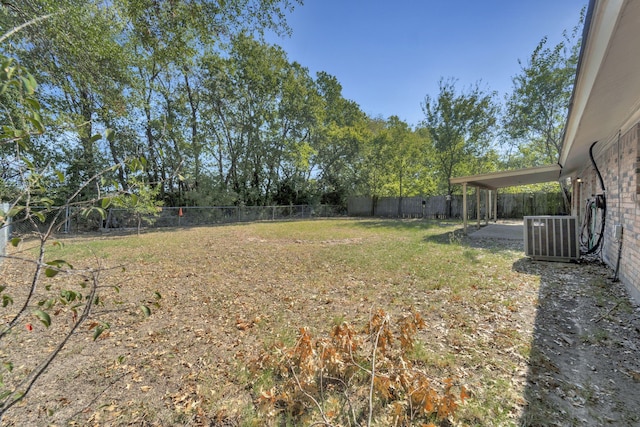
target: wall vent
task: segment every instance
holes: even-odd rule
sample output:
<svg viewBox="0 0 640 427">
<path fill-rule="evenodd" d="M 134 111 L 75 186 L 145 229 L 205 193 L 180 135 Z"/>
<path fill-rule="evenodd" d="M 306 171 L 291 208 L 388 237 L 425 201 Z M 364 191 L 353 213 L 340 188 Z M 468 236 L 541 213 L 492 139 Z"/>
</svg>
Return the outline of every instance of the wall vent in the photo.
<svg viewBox="0 0 640 427">
<path fill-rule="evenodd" d="M 580 254 L 578 229 L 578 218 L 575 216 L 524 216 L 524 237 L 525 255 L 529 256 L 533 259 L 566 262 L 579 260 Z"/>
</svg>

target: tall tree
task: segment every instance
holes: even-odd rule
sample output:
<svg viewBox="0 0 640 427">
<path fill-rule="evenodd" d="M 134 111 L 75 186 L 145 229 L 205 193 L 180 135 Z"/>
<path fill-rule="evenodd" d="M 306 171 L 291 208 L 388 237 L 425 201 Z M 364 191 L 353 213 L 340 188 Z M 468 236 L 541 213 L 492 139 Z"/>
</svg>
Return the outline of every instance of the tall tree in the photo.
<svg viewBox="0 0 640 427">
<path fill-rule="evenodd" d="M 400 199 L 399 210 L 399 216 L 402 216 L 401 207 L 402 199 L 407 193 L 407 188 L 420 163 L 421 151 L 418 143 L 420 140 L 416 138 L 414 133 L 408 125 L 396 116 L 391 116 L 387 122 L 387 127 L 390 133 L 392 149 L 388 157 L 395 183 L 397 184 L 397 193 Z"/>
<path fill-rule="evenodd" d="M 58 141 L 61 147 L 51 148 L 52 153 L 65 149 L 69 191 L 95 174 L 100 168 L 130 155 L 144 155 L 148 160 L 147 179 L 164 187 L 180 166 L 195 189 L 202 173 L 204 160 L 202 146 L 204 139 L 199 94 L 201 86 L 199 65 L 201 56 L 222 49 L 225 43 L 241 32 L 260 33 L 268 28 L 282 34 L 289 31 L 284 20 L 285 13 L 301 2 L 297 0 L 231 0 L 223 2 L 204 0 L 178 2 L 171 0 L 25 0 L 21 2 L 8 2 L 0 7 L 0 23 L 5 28 L 15 27 L 35 17 L 45 16 L 50 17 L 11 36 L 11 44 L 3 44 L 2 49 L 37 71 L 42 90 L 42 103 L 50 118 L 59 124 L 59 133 L 51 132 L 48 143 Z M 107 140 L 93 137 L 106 127 L 113 127 L 128 138 L 117 137 Z M 127 177 L 120 172 L 119 180 L 124 188 Z"/>
<path fill-rule="evenodd" d="M 51 120 L 58 124 L 58 132 L 53 134 L 51 140 L 65 141 L 57 149 L 64 151 L 70 192 L 95 175 L 104 164 L 95 135 L 101 128 L 96 125 L 102 112 L 107 111 L 120 105 L 121 86 L 127 82 L 126 55 L 118 41 L 118 36 L 123 27 L 113 8 L 105 8 L 96 3 L 77 0 L 30 0 L 8 7 L 4 20 L 11 28 L 39 16 L 49 16 L 39 24 L 29 26 L 12 37 L 12 44 L 3 46 L 11 55 L 19 57 L 30 69 L 37 71 L 36 77 L 41 83 L 41 100 Z M 84 190 L 84 197 L 90 196 Z"/>
<path fill-rule="evenodd" d="M 208 110 L 206 114 L 208 120 L 206 125 L 216 136 L 215 147 L 224 176 L 222 177 L 231 187 L 237 198 L 235 202 L 254 204 L 264 203 L 272 182 L 274 170 L 281 154 L 279 146 L 274 137 L 277 133 L 277 113 L 280 84 L 280 73 L 284 69 L 286 60 L 282 50 L 273 46 L 267 46 L 243 34 L 233 40 L 228 59 L 222 59 L 215 56 L 208 59 L 205 65 L 205 95 Z"/>
<path fill-rule="evenodd" d="M 242 34 L 234 39 L 227 59 L 216 55 L 209 55 L 203 59 L 203 89 L 202 94 L 204 126 L 211 135 L 207 142 L 207 151 L 213 154 L 217 177 L 223 191 L 227 189 L 232 202 L 237 203 L 258 204 L 271 203 L 275 200 L 283 203 L 295 201 L 305 189 L 304 181 L 310 177 L 313 149 L 309 141 L 317 123 L 320 98 L 307 69 L 296 63 L 290 63 L 280 47 L 265 44 L 249 36 Z"/>
<path fill-rule="evenodd" d="M 375 201 L 380 196 L 399 197 L 398 216 L 402 216 L 402 198 L 428 194 L 433 192 L 433 180 L 430 173 L 429 150 L 429 134 L 421 130 L 412 130 L 407 123 L 401 120 L 396 116 L 392 116 L 386 120 L 379 119 L 371 119 L 369 123 L 370 136 L 363 145 L 362 153 L 363 161 L 360 172 L 365 183 L 364 193 L 370 195 Z"/>
<path fill-rule="evenodd" d="M 422 124 L 431 137 L 432 153 L 438 176 L 438 187 L 449 195 L 453 191 L 449 179 L 455 174 L 480 172 L 477 168 L 478 164 L 475 160 L 484 156 L 490 147 L 494 134 L 499 108 L 495 101 L 495 92 L 486 93 L 476 84 L 465 92 L 458 92 L 455 87 L 455 81 L 440 79 L 439 93 L 436 98 L 427 95 L 422 106 L 425 118 Z"/>
<path fill-rule="evenodd" d="M 372 209 L 375 210 L 375 205 L 379 197 L 395 194 L 387 194 L 385 186 L 388 180 L 388 171 L 387 154 L 390 141 L 389 133 L 386 128 L 386 122 L 381 118 L 369 119 L 368 126 L 368 137 L 363 145 L 361 154 L 363 158 L 361 172 L 363 176 L 362 193 L 372 197 L 373 203 Z"/>
<path fill-rule="evenodd" d="M 506 141 L 509 145 L 510 166 L 523 167 L 557 163 L 562 141 L 562 134 L 571 96 L 579 52 L 578 27 L 582 27 L 583 15 L 581 17 L 579 25 L 574 28 L 571 34 L 564 33 L 563 41 L 552 47 L 547 46 L 548 41 L 546 37 L 540 41 L 526 64 L 521 63 L 521 73 L 512 78 L 513 92 L 506 98 L 506 109 L 502 122 Z"/>
<path fill-rule="evenodd" d="M 367 117 L 356 103 L 343 97 L 342 92 L 342 86 L 336 77 L 325 72 L 318 72 L 316 80 L 317 90 L 322 100 L 318 126 L 312 136 L 311 144 L 315 152 L 313 159 L 314 168 L 318 176 L 318 186 L 323 194 L 321 202 L 338 205 L 346 205 L 347 196 L 353 193 L 361 183 L 359 170 L 362 159 L 361 155 L 364 141 L 368 138 Z"/>
<path fill-rule="evenodd" d="M 278 137 L 281 141 L 281 146 L 283 151 L 279 177 L 278 189 L 274 201 L 279 204 L 302 203 L 310 203 L 316 201 L 315 189 L 311 183 L 312 159 L 316 153 L 311 144 L 311 139 L 319 125 L 322 105 L 322 101 L 315 84 L 307 69 L 294 62 L 286 67 L 282 74 L 281 99 L 278 106 L 278 118 L 280 130 Z"/>
<path fill-rule="evenodd" d="M 299 0 L 232 0 L 223 3 L 209 0 L 196 0 L 188 2 L 177 2 L 170 0 L 119 0 L 125 5 L 126 13 L 131 22 L 128 40 L 136 54 L 132 67 L 136 70 L 137 84 L 134 89 L 140 110 L 145 120 L 141 130 L 141 137 L 147 142 L 142 145 L 151 165 L 148 179 L 163 182 L 169 193 L 165 197 L 177 200 L 175 191 L 187 190 L 191 196 L 199 200 L 198 192 L 206 193 L 212 190 L 199 187 L 205 175 L 207 129 L 203 125 L 202 111 L 204 106 L 200 95 L 204 87 L 201 77 L 204 72 L 202 68 L 203 58 L 207 56 L 216 56 L 221 49 L 237 35 L 245 32 L 260 33 L 266 28 L 282 34 L 289 31 L 284 20 L 284 13 L 292 8 Z M 179 166 L 186 180 L 178 181 L 172 179 Z M 178 189 L 174 188 L 173 182 L 179 183 Z"/>
</svg>

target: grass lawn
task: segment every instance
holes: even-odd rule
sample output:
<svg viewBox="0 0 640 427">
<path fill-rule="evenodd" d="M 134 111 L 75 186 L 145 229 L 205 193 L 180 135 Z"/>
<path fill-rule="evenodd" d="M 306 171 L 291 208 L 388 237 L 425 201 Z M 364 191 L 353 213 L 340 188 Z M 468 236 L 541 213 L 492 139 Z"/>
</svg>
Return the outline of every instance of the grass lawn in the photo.
<svg viewBox="0 0 640 427">
<path fill-rule="evenodd" d="M 523 257 L 523 253 L 506 249 L 473 247 L 458 234 L 461 224 L 416 221 L 341 219 L 245 224 L 214 227 L 150 231 L 139 236 L 109 235 L 62 239 L 62 247 L 50 245 L 48 259 L 65 259 L 77 269 L 107 267 L 100 275 L 102 305 L 96 307 L 91 319 L 78 332 L 28 396 L 5 417 L 5 422 L 21 425 L 69 424 L 124 425 L 262 425 L 266 422 L 254 405 L 259 390 L 255 379 L 246 374 L 246 366 L 268 345 L 277 341 L 294 342 L 301 326 L 316 336 L 328 335 L 334 325 L 347 321 L 358 329 L 368 324 L 372 312 L 381 308 L 395 319 L 414 310 L 423 316 L 427 327 L 419 331 L 416 356 L 435 384 L 449 377 L 467 389 L 470 397 L 461 404 L 452 420 L 454 425 L 516 425 L 525 402 L 523 398 L 540 278 L 515 271 L 512 264 Z M 48 330 L 31 317 L 32 332 L 22 327 L 1 344 L 2 361 L 13 360 L 13 376 L 26 373 L 71 320 L 68 312 L 61 309 Z M 14 260 L 5 260 L 1 278 L 15 302 L 1 313 L 5 319 L 16 309 L 30 279 L 30 266 Z M 46 298 L 45 285 L 50 285 L 50 293 L 77 285 L 78 277 L 61 275 L 42 280 L 40 300 Z M 92 336 L 96 320 L 111 325 L 94 343 Z M 27 256 L 36 243 L 27 241 L 12 252 Z M 147 303 L 154 313 L 147 319 L 138 305 Z M 159 307 L 153 306 L 155 291 L 162 295 Z"/>
</svg>

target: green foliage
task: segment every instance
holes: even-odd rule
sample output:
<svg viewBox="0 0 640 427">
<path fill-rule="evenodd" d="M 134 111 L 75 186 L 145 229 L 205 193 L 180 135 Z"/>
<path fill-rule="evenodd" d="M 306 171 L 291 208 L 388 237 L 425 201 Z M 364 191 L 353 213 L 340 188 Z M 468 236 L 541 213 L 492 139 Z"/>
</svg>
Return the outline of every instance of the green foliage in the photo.
<svg viewBox="0 0 640 427">
<path fill-rule="evenodd" d="M 313 77 L 303 65 L 290 61 L 283 50 L 258 38 L 265 28 L 288 34 L 284 15 L 301 1 L 276 0 L 188 1 L 117 0 L 112 2 L 71 0 L 31 0 L 0 9 L 3 29 L 34 22 L 9 36 L 2 47 L 4 82 L 0 92 L 3 142 L 14 141 L 32 147 L 17 153 L 13 144 L 0 145 L 0 197 L 11 201 L 24 187 L 18 166 L 25 158 L 37 167 L 40 190 L 59 205 L 98 174 L 125 190 L 145 181 L 158 191 L 157 197 L 171 205 L 345 204 L 351 195 L 403 196 L 451 193 L 448 177 L 549 162 L 556 153 L 577 55 L 575 33 L 553 49 L 543 39 L 520 75 L 514 78 L 514 92 L 507 100 L 503 134 L 509 142 L 508 159 L 492 147 L 497 111 L 494 94 L 475 86 L 458 93 L 453 79 L 440 82 L 440 94 L 426 97 L 422 106 L 426 120 L 415 130 L 394 116 L 384 119 L 367 117 L 355 102 L 345 99 L 338 78 L 322 71 Z M 76 195 L 76 200 L 95 200 L 115 187 L 91 184 Z M 123 168 L 108 169 L 136 156 L 148 159 L 143 176 Z M 17 58 L 35 72 L 31 78 L 17 63 Z M 49 123 L 47 134 L 43 136 L 44 122 Z"/>
<path fill-rule="evenodd" d="M 48 338 L 42 341 L 42 350 L 35 364 L 19 371 L 14 371 L 12 361 L 4 359 L 0 374 L 0 421 L 5 413 L 24 398 L 41 375 L 47 370 L 54 359 L 58 357 L 68 341 L 91 315 L 93 306 L 101 302 L 98 286 L 99 269 L 76 272 L 68 261 L 58 258 L 45 262 L 45 256 L 48 252 L 47 243 L 60 224 L 61 213 L 73 203 L 87 213 L 97 211 L 103 213 L 103 209 L 93 205 L 96 199 L 78 203 L 76 200 L 88 186 L 110 181 L 104 177 L 108 172 L 118 169 L 120 165 L 97 172 L 75 187 L 70 188 L 67 197 L 56 201 L 56 183 L 64 182 L 65 174 L 61 171 L 40 165 L 41 155 L 36 139 L 48 137 L 40 114 L 41 104 L 36 100 L 38 87 L 35 77 L 13 59 L 1 54 L 0 93 L 3 103 L 2 129 L 0 133 L 0 149 L 7 157 L 3 157 L 1 181 L 1 190 L 12 186 L 15 191 L 2 193 L 2 197 L 9 200 L 10 208 L 8 212 L 1 212 L 1 226 L 5 225 L 5 216 L 13 217 L 14 222 L 22 222 L 30 225 L 39 245 L 36 251 L 24 251 L 17 259 L 32 264 L 34 271 L 26 293 L 19 292 L 15 298 L 5 291 L 11 289 L 16 292 L 15 283 L 4 284 L 1 289 L 4 324 L 0 328 L 0 341 L 6 342 L 16 336 L 16 327 L 23 324 L 28 333 L 39 333 L 30 322 L 26 322 L 28 312 L 47 328 L 56 329 L 53 342 Z M 72 288 L 57 289 L 50 282 L 60 280 L 60 276 L 70 277 L 81 276 L 82 280 Z M 109 326 L 106 322 L 99 322 L 94 331 L 94 340 Z M 21 252 L 22 239 L 14 238 L 11 243 L 15 251 Z M 65 322 L 54 322 L 55 316 L 70 315 L 70 326 Z M 101 135 L 91 135 L 87 140 L 92 144 L 100 139 Z M 38 288 L 45 282 L 44 290 Z M 62 246 L 54 243 L 54 247 Z"/>
<path fill-rule="evenodd" d="M 214 54 L 204 58 L 205 82 L 202 97 L 205 104 L 206 126 L 211 130 L 213 139 L 211 149 L 216 159 L 217 183 L 228 183 L 227 191 L 232 191 L 236 198 L 235 202 L 250 204 L 266 204 L 278 199 L 287 202 L 284 191 L 294 194 L 304 192 L 311 168 L 311 159 L 315 151 L 310 144 L 309 137 L 316 122 L 314 111 L 319 100 L 308 71 L 297 64 L 290 64 L 281 48 L 264 44 L 243 34 L 233 39 L 228 59 L 223 59 Z"/>
<path fill-rule="evenodd" d="M 508 166 L 514 168 L 537 166 L 557 163 L 562 141 L 562 134 L 572 93 L 580 46 L 578 26 L 569 34 L 565 32 L 563 41 L 552 47 L 548 47 L 546 37 L 539 42 L 526 64 L 521 64 L 521 72 L 513 78 L 513 92 L 506 98 L 506 111 L 503 117 L 504 138 L 509 150 Z M 584 21 L 584 9 L 579 24 Z"/>
<path fill-rule="evenodd" d="M 474 173 L 484 172 L 485 161 L 478 162 L 486 157 L 489 151 L 495 130 L 499 108 L 495 100 L 495 92 L 486 93 L 477 84 L 465 92 L 459 93 L 455 86 L 455 80 L 451 79 L 447 80 L 441 79 L 439 86 L 440 91 L 437 97 L 427 95 L 422 106 L 425 117 L 422 125 L 431 137 L 433 160 L 438 171 L 438 188 L 450 195 L 452 190 L 449 180 L 455 175 L 468 175 Z"/>
<path fill-rule="evenodd" d="M 149 224 L 153 223 L 160 212 L 163 202 L 158 200 L 160 190 L 159 186 L 153 186 L 137 179 L 131 179 L 129 190 L 114 197 L 103 199 L 103 209 L 111 205 L 118 208 L 123 208 L 132 213 L 135 217 L 137 221 L 137 232 L 140 233 L 142 222 Z"/>
<path fill-rule="evenodd" d="M 0 110 L 0 154 L 3 158 L 0 162 L 0 201 L 12 201 L 20 192 L 20 177 L 21 164 L 31 164 L 32 138 L 43 133 L 44 129 L 41 114 L 41 107 L 36 97 L 37 84 L 32 74 L 27 71 L 21 64 L 14 59 L 0 54 L 0 103 L 4 106 Z M 29 177 L 32 182 L 37 182 L 39 178 L 38 174 Z"/>
<path fill-rule="evenodd" d="M 147 180 L 159 185 L 161 198 L 183 200 L 186 192 L 211 192 L 211 188 L 201 188 L 205 175 L 215 175 L 204 159 L 210 159 L 211 132 L 204 134 L 206 100 L 201 94 L 203 88 L 202 67 L 204 56 L 218 56 L 239 33 L 260 33 L 267 28 L 282 34 L 289 32 L 283 16 L 299 1 L 279 0 L 233 0 L 220 4 L 206 0 L 177 3 L 172 1 L 120 0 L 112 2 L 68 0 L 35 0 L 0 8 L 3 29 L 21 26 L 32 17 L 38 17 L 38 25 L 27 25 L 20 31 L 10 34 L 12 43 L 3 47 L 12 57 L 20 57 L 36 74 L 44 89 L 38 94 L 43 113 L 53 124 L 46 138 L 38 138 L 38 164 L 60 165 L 65 177 L 56 190 L 62 200 L 102 170 L 133 156 L 143 156 L 148 159 Z M 282 144 L 283 153 L 270 161 L 274 170 L 280 167 L 277 160 L 290 158 L 296 172 L 306 178 L 304 166 L 309 157 L 308 148 L 300 134 L 307 132 L 294 121 L 282 121 L 281 129 L 290 129 L 291 137 Z M 313 86 L 308 83 L 298 84 L 307 72 L 298 65 L 293 65 L 284 80 L 286 98 L 294 98 L 283 111 L 287 117 L 309 104 L 302 88 Z M 119 168 L 112 173 L 121 188 L 129 187 L 129 175 Z M 97 186 L 86 186 L 78 198 L 85 200 L 95 198 L 101 192 Z M 1 193 L 14 194 L 21 187 L 2 182 Z M 113 138 L 93 138 L 105 128 L 116 130 Z M 256 199 L 269 198 L 277 185 L 271 185 L 270 191 L 260 188 Z M 274 182 L 271 170 L 264 179 Z M 47 19 L 39 19 L 45 12 Z M 259 69 L 252 75 L 259 76 Z"/>
<path fill-rule="evenodd" d="M 372 136 L 367 127 L 367 118 L 358 105 L 352 101 L 346 100 L 342 95 L 342 87 L 336 77 L 324 72 L 319 72 L 315 82 L 320 102 L 315 112 L 317 119 L 317 125 L 310 135 L 311 145 L 315 152 L 312 158 L 312 166 L 319 174 L 317 181 L 317 187 L 321 195 L 321 202 L 330 204 L 345 205 L 348 196 L 362 190 L 363 176 L 362 161 L 364 146 Z"/>
<path fill-rule="evenodd" d="M 392 116 L 388 120 L 372 123 L 373 137 L 367 145 L 365 157 L 366 171 L 366 180 L 369 192 L 373 196 L 397 196 L 401 197 L 423 195 L 431 193 L 434 189 L 428 157 L 429 149 L 429 136 L 423 132 L 414 131 L 396 116 Z"/>
<path fill-rule="evenodd" d="M 45 312 L 41 310 L 34 310 L 33 314 L 48 328 L 51 324 L 51 319 L 48 313 Z"/>
<path fill-rule="evenodd" d="M 44 128 L 40 114 L 41 107 L 35 95 L 38 86 L 34 77 L 12 58 L 1 55 L 0 60 L 0 98 L 6 107 L 2 109 L 2 127 L 0 131 L 0 145 L 18 143 L 23 149 L 27 148 L 27 143 L 30 135 L 40 134 L 44 132 Z"/>
</svg>

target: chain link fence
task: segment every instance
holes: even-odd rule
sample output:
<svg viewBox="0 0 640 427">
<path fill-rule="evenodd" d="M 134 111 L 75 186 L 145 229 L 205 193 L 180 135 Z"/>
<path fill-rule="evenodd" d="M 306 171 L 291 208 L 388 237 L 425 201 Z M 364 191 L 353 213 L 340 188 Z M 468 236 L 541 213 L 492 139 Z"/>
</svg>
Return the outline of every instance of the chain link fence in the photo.
<svg viewBox="0 0 640 427">
<path fill-rule="evenodd" d="M 141 220 L 141 224 L 147 227 L 189 227 L 241 222 L 286 220 L 291 219 L 303 219 L 323 217 L 333 217 L 346 215 L 346 210 L 338 206 L 324 205 L 311 206 L 307 205 L 292 205 L 288 206 L 235 206 L 213 207 L 161 207 L 156 216 L 148 215 L 139 218 L 130 211 L 123 209 L 109 209 L 104 225 L 105 229 L 137 228 L 138 220 Z"/>
<path fill-rule="evenodd" d="M 28 216 L 24 210 L 14 217 L 10 227 L 5 228 L 6 237 L 4 243 L 12 236 L 25 236 L 31 234 L 45 232 L 51 228 L 54 233 L 63 233 L 74 234 L 86 232 L 128 230 L 137 228 L 139 223 L 143 228 L 186 227 L 201 226 L 241 222 L 287 220 L 345 216 L 347 211 L 343 207 L 330 205 L 291 205 L 287 206 L 236 206 L 214 207 L 160 207 L 156 215 L 137 215 L 130 210 L 114 208 L 108 209 L 104 218 L 97 210 L 89 211 L 85 208 L 74 207 L 52 208 L 42 208 L 32 207 Z M 6 247 L 0 240 L 1 249 Z"/>
<path fill-rule="evenodd" d="M 23 210 L 11 218 L 11 222 L 9 235 L 22 237 L 32 234 L 46 233 L 50 230 L 54 233 L 68 233 L 92 231 L 96 231 L 102 226 L 103 222 L 102 216 L 98 210 L 88 211 L 84 208 L 74 207 L 30 207 L 29 210 Z"/>
</svg>

